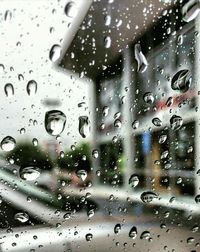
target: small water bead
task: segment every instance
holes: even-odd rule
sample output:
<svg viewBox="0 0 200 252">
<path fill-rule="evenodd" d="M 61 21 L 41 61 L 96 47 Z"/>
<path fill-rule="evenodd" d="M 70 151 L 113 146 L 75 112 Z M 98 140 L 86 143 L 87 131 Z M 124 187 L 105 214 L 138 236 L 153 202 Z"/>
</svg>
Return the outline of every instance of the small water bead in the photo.
<svg viewBox="0 0 200 252">
<path fill-rule="evenodd" d="M 162 121 L 157 117 L 156 117 L 152 119 L 152 124 L 153 122 L 154 126 L 158 127 L 162 126 Z"/>
<path fill-rule="evenodd" d="M 154 102 L 154 97 L 152 93 L 150 92 L 146 92 L 143 97 L 143 99 L 146 103 L 151 104 Z"/>
<path fill-rule="evenodd" d="M 21 167 L 19 171 L 20 177 L 24 180 L 31 181 L 35 180 L 40 176 L 41 172 L 41 170 L 37 167 L 31 166 L 29 167 Z"/>
<path fill-rule="evenodd" d="M 97 149 L 94 149 L 92 152 L 92 154 L 93 158 L 97 159 L 99 155 L 99 153 Z"/>
<path fill-rule="evenodd" d="M 14 138 L 10 136 L 8 136 L 4 138 L 1 142 L 1 149 L 5 151 L 10 151 L 14 149 L 16 145 L 16 142 Z"/>
<path fill-rule="evenodd" d="M 19 221 L 23 223 L 27 222 L 29 219 L 28 213 L 27 215 L 25 212 L 18 212 L 20 213 L 16 213 L 14 217 L 14 219 Z"/>
<path fill-rule="evenodd" d="M 147 192 L 143 192 L 140 197 L 143 202 L 145 203 L 149 203 L 153 201 L 153 200 L 158 198 L 158 195 L 155 193 L 151 191 L 145 191 Z"/>
<path fill-rule="evenodd" d="M 129 232 L 129 236 L 131 239 L 135 239 L 137 236 L 137 229 L 134 225 L 130 230 Z"/>
<path fill-rule="evenodd" d="M 76 3 L 71 1 L 72 2 L 68 2 L 65 7 L 64 11 L 67 16 L 71 18 L 75 17 L 78 13 L 78 9 Z"/>
<path fill-rule="evenodd" d="M 60 57 L 61 55 L 61 46 L 57 44 L 53 45 L 49 53 L 49 57 L 52 62 L 56 62 Z"/>
<path fill-rule="evenodd" d="M 38 140 L 35 138 L 33 138 L 32 142 L 33 146 L 38 146 Z"/>
<path fill-rule="evenodd" d="M 176 182 L 177 184 L 181 184 L 182 183 L 182 179 L 183 178 L 179 177 Z"/>
<path fill-rule="evenodd" d="M 114 115 L 114 119 L 119 119 L 121 115 L 121 112 L 116 112 Z"/>
<path fill-rule="evenodd" d="M 35 95 L 37 91 L 37 82 L 34 80 L 30 80 L 27 84 L 27 89 L 26 87 L 27 93 L 30 97 L 31 96 Z"/>
<path fill-rule="evenodd" d="M 5 14 L 4 15 L 4 20 L 6 21 L 10 21 L 12 18 L 12 12 L 10 10 L 6 10 Z"/>
<path fill-rule="evenodd" d="M 105 106 L 104 108 L 103 106 L 103 111 L 102 112 L 104 117 L 106 117 L 108 115 L 109 111 L 109 107 Z"/>
<path fill-rule="evenodd" d="M 169 97 L 166 102 L 166 106 L 169 107 L 173 105 L 173 97 Z"/>
<path fill-rule="evenodd" d="M 139 180 L 138 175 L 134 174 L 130 176 L 132 177 L 129 178 L 129 184 L 132 185 L 130 186 L 134 188 L 139 184 Z"/>
<path fill-rule="evenodd" d="M 26 131 L 25 128 L 21 128 L 20 131 L 21 136 L 22 135 L 25 134 Z"/>
<path fill-rule="evenodd" d="M 163 144 L 166 140 L 167 139 L 167 135 L 163 134 L 164 135 L 160 135 L 159 140 L 158 139 L 159 144 Z"/>
<path fill-rule="evenodd" d="M 177 90 L 183 93 L 188 91 L 191 86 L 192 82 L 192 76 L 190 71 L 186 69 L 185 69 L 178 71 L 173 77 L 171 82 L 171 86 L 173 90 Z"/>
<path fill-rule="evenodd" d="M 106 15 L 104 19 L 106 27 L 107 25 L 108 27 L 111 23 L 111 16 L 110 15 Z"/>
<path fill-rule="evenodd" d="M 177 41 L 177 45 L 182 45 L 183 43 L 183 35 L 181 33 L 179 36 L 178 34 Z"/>
<path fill-rule="evenodd" d="M 116 224 L 114 228 L 114 232 L 115 234 L 119 234 L 119 233 L 121 230 L 121 224 Z"/>
<path fill-rule="evenodd" d="M 87 212 L 87 216 L 90 218 L 94 216 L 94 209 L 92 209 Z"/>
<path fill-rule="evenodd" d="M 146 58 L 143 53 L 141 49 L 141 45 L 140 44 L 136 44 L 135 47 L 135 58 L 137 62 L 138 68 L 137 66 L 137 71 L 141 73 L 145 72 L 147 68 L 148 64 Z"/>
<path fill-rule="evenodd" d="M 183 120 L 180 116 L 174 115 L 170 118 L 170 125 L 172 129 L 172 130 L 176 130 L 180 129 L 183 123 Z"/>
<path fill-rule="evenodd" d="M 135 131 L 139 126 L 139 121 L 138 120 L 134 120 L 134 122 L 132 123 L 132 127 Z"/>
<path fill-rule="evenodd" d="M 111 46 L 111 37 L 110 36 L 106 36 L 104 39 L 104 44 L 105 48 L 110 48 Z"/>
<path fill-rule="evenodd" d="M 7 97 L 9 98 L 13 97 L 14 93 L 14 88 L 12 84 L 11 83 L 7 83 L 4 87 L 4 91 Z"/>
<path fill-rule="evenodd" d="M 45 117 L 45 128 L 48 134 L 55 136 L 61 134 L 63 131 L 65 127 L 66 121 L 66 117 L 64 113 L 58 110 L 54 110 L 46 112 Z"/>
<path fill-rule="evenodd" d="M 192 244 L 195 240 L 194 237 L 189 237 L 188 239 L 187 237 L 187 242 L 188 244 Z"/>
<path fill-rule="evenodd" d="M 87 177 L 87 171 L 82 169 L 80 171 L 79 169 L 76 173 L 77 177 L 83 181 L 85 181 Z"/>
<path fill-rule="evenodd" d="M 86 233 L 85 239 L 86 237 L 86 241 L 91 242 L 91 241 L 93 237 L 94 236 L 90 233 L 88 233 L 87 235 Z"/>
<path fill-rule="evenodd" d="M 63 151 L 61 151 L 60 154 L 60 158 L 64 158 L 65 155 Z"/>
<path fill-rule="evenodd" d="M 168 157 L 169 153 L 169 151 L 167 149 L 165 152 L 164 150 L 161 154 L 161 159 L 164 159 Z"/>
<path fill-rule="evenodd" d="M 120 129 L 122 125 L 121 121 L 118 119 L 117 118 L 114 122 L 114 126 L 115 128 L 119 128 Z"/>
<path fill-rule="evenodd" d="M 146 231 L 142 232 L 142 233 L 140 237 L 140 239 L 147 240 L 149 240 L 151 236 L 149 231 Z"/>
<path fill-rule="evenodd" d="M 80 116 L 79 119 L 79 131 L 80 135 L 84 138 L 88 137 L 90 133 L 90 124 L 88 116 Z"/>
<path fill-rule="evenodd" d="M 14 159 L 13 158 L 9 158 L 8 161 L 11 165 L 15 163 Z"/>
</svg>

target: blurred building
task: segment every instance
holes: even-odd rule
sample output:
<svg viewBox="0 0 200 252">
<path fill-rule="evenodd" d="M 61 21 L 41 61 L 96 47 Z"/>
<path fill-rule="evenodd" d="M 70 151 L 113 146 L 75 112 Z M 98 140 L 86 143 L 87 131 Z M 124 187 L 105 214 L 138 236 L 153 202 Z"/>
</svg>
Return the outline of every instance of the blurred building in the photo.
<svg viewBox="0 0 200 252">
<path fill-rule="evenodd" d="M 154 190 L 160 194 L 176 196 L 176 195 L 187 196 L 194 202 L 194 195 L 199 194 L 199 179 L 197 175 L 199 163 L 199 148 L 197 139 L 199 139 L 198 85 L 199 37 L 199 19 L 197 18 L 188 23 L 183 20 L 183 6 L 189 1 L 156 1 L 150 7 L 147 0 L 137 3 L 128 0 L 124 1 L 117 0 L 113 1 L 102 0 L 93 2 L 75 37 L 61 61 L 60 66 L 67 69 L 83 75 L 92 80 L 91 87 L 91 96 L 95 98 L 93 104 L 95 118 L 94 122 L 93 145 L 99 152 L 99 158 L 94 161 L 94 169 L 99 175 L 95 183 L 114 187 L 119 187 L 123 189 L 130 188 L 129 181 L 131 175 L 136 174 L 139 178 L 139 184 L 134 190 L 138 191 L 147 190 Z M 192 84 L 187 92 L 181 92 L 173 89 L 171 85 L 173 76 L 179 71 L 186 69 L 192 73 Z M 134 47 L 139 43 L 148 63 L 147 70 L 141 73 L 137 71 L 137 64 L 134 53 Z M 180 116 L 182 125 L 178 130 L 174 130 L 172 123 L 173 115 Z M 152 122 L 156 117 L 160 120 L 159 126 Z M 145 96 L 151 95 L 150 102 L 146 101 Z M 73 59 L 69 56 L 73 54 Z"/>
</svg>

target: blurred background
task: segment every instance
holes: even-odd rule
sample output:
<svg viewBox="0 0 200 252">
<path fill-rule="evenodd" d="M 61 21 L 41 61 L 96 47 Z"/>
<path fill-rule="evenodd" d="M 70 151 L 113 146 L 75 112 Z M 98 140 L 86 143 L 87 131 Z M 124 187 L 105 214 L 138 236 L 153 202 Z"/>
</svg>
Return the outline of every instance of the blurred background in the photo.
<svg viewBox="0 0 200 252">
<path fill-rule="evenodd" d="M 0 15 L 1 28 L 0 53 L 0 77 L 1 81 L 0 104 L 0 142 L 0 251 L 16 251 L 20 252 L 35 251 L 83 251 L 200 251 L 199 228 L 200 204 L 200 116 L 199 112 L 200 78 L 200 4 L 198 0 L 72 0 L 39 0 L 35 1 L 14 0 L 6 1 L 2 0 Z"/>
</svg>

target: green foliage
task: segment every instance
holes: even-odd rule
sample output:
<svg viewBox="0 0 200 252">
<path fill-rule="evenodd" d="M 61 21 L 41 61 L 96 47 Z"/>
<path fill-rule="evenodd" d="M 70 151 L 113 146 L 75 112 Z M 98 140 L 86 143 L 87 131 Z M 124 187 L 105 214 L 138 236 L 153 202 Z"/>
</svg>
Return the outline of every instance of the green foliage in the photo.
<svg viewBox="0 0 200 252">
<path fill-rule="evenodd" d="M 57 161 L 58 166 L 62 169 L 65 169 L 69 171 L 70 172 L 72 171 L 84 169 L 85 170 L 90 171 L 91 167 L 91 152 L 90 145 L 87 143 L 83 143 L 81 144 L 75 148 L 75 150 L 66 151 L 65 154 L 64 158 L 59 157 Z M 87 158 L 85 159 L 84 160 L 84 155 Z"/>
<path fill-rule="evenodd" d="M 48 170 L 52 169 L 53 165 L 52 161 L 49 155 L 38 147 L 39 146 L 33 146 L 32 143 L 28 142 L 20 142 L 22 143 L 18 143 L 16 147 L 12 151 L 7 154 L 6 159 L 12 158 L 15 160 L 15 164 L 21 166 L 36 166 L 44 170 Z"/>
</svg>

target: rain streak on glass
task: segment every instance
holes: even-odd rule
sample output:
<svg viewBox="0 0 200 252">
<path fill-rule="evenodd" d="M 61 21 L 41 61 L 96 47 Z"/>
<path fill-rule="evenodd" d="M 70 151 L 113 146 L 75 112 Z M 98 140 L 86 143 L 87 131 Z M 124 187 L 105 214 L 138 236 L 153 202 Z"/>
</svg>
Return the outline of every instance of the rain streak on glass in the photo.
<svg viewBox="0 0 200 252">
<path fill-rule="evenodd" d="M 49 133 L 51 135 L 56 136 L 62 133 L 65 127 L 66 121 L 66 117 L 64 113 L 58 110 L 53 110 L 46 112 L 45 117 L 45 128 L 48 134 Z"/>
<path fill-rule="evenodd" d="M 79 119 L 79 131 L 80 135 L 84 138 L 88 137 L 90 133 L 90 124 L 88 116 L 80 116 Z"/>
<path fill-rule="evenodd" d="M 10 136 L 8 136 L 4 138 L 1 142 L 1 149 L 5 151 L 10 151 L 14 149 L 16 145 L 16 142 L 14 138 Z"/>
<path fill-rule="evenodd" d="M 19 171 L 20 177 L 24 180 L 30 181 L 35 180 L 40 176 L 40 172 L 41 173 L 39 168 L 37 167 L 29 166 L 31 167 L 21 167 Z"/>
<path fill-rule="evenodd" d="M 49 53 L 49 57 L 52 62 L 56 62 L 60 57 L 61 55 L 61 46 L 57 44 L 53 45 Z"/>
<path fill-rule="evenodd" d="M 26 89 L 29 96 L 32 96 L 36 94 L 37 90 L 37 82 L 33 80 L 30 80 L 27 84 L 27 88 Z"/>
<path fill-rule="evenodd" d="M 12 97 L 14 94 L 14 88 L 12 84 L 11 83 L 7 83 L 4 88 L 5 93 L 8 98 Z"/>
<path fill-rule="evenodd" d="M 141 45 L 140 44 L 136 44 L 135 47 L 135 58 L 137 62 L 138 68 L 137 66 L 137 71 L 142 73 L 146 71 L 148 64 L 148 63 L 146 59 L 146 58 L 142 52 L 141 47 Z"/>
<path fill-rule="evenodd" d="M 191 73 L 189 70 L 184 70 L 186 69 L 182 70 L 181 70 L 176 73 L 173 77 L 171 82 L 171 86 L 173 90 L 175 90 L 179 91 L 183 93 L 188 91 L 191 86 L 192 82 L 192 78 Z"/>
</svg>

